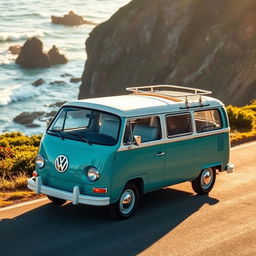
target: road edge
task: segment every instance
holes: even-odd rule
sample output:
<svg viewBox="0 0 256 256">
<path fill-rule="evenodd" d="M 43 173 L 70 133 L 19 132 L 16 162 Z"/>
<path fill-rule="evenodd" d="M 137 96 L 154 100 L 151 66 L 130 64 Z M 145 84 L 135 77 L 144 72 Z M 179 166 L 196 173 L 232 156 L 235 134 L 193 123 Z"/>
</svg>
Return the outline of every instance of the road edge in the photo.
<svg viewBox="0 0 256 256">
<path fill-rule="evenodd" d="M 42 198 L 28 201 L 20 203 L 15 204 L 10 206 L 5 206 L 7 207 L 0 208 L 0 212 L 1 212 L 13 209 L 20 207 L 26 206 L 31 204 L 38 203 L 49 200 L 45 197 L 46 198 Z"/>
</svg>

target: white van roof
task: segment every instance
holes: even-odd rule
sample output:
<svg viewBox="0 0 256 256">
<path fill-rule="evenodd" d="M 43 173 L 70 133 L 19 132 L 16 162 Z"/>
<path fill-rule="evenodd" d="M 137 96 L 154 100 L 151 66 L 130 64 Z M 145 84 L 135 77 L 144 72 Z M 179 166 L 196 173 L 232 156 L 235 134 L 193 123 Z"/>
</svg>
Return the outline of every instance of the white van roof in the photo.
<svg viewBox="0 0 256 256">
<path fill-rule="evenodd" d="M 184 111 L 188 111 L 188 109 L 194 109 L 196 110 L 204 108 L 215 107 L 223 106 L 223 103 L 218 100 L 208 96 L 202 96 L 202 103 L 199 103 L 198 99 L 194 100 L 189 100 L 189 104 L 186 103 L 185 100 L 179 100 L 164 98 L 157 96 L 146 95 L 140 94 L 132 94 L 126 95 L 94 98 L 73 101 L 67 103 L 64 105 L 90 108 L 108 112 L 124 117 L 130 117 L 151 115 L 153 114 L 168 113 Z"/>
</svg>

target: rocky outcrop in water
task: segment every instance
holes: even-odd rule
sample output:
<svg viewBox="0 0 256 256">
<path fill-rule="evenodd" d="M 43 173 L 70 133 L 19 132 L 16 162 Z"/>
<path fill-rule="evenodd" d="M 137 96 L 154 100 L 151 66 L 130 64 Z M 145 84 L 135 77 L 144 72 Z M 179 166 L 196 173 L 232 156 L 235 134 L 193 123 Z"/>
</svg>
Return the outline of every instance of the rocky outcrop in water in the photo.
<svg viewBox="0 0 256 256">
<path fill-rule="evenodd" d="M 13 45 L 9 47 L 8 50 L 9 52 L 10 50 L 11 54 L 16 55 L 20 54 L 21 48 L 23 46 L 19 45 Z"/>
<path fill-rule="evenodd" d="M 252 0 L 243 1 L 239 0 L 200 0 L 196 1 L 190 0 L 134 0 L 122 8 L 106 22 L 101 24 L 94 29 L 86 42 L 87 59 L 80 89 L 79 98 L 83 98 L 118 94 L 124 93 L 127 86 L 154 84 L 172 84 L 213 90 L 213 96 L 222 100 L 227 104 L 243 105 L 248 103 L 251 99 L 256 98 L 256 21 L 255 17 L 256 9 L 256 2 Z"/>
<path fill-rule="evenodd" d="M 73 83 L 77 83 L 81 82 L 81 78 L 77 78 L 74 77 L 70 78 L 70 82 Z"/>
<path fill-rule="evenodd" d="M 37 111 L 33 112 L 23 112 L 15 117 L 13 120 L 14 122 L 25 126 L 29 128 L 41 127 L 40 126 L 37 122 L 36 124 L 35 121 L 45 122 L 47 120 L 53 118 L 56 113 L 56 111 L 46 112 L 40 111 Z"/>
<path fill-rule="evenodd" d="M 33 37 L 28 39 L 27 40 L 21 48 L 19 55 L 16 60 L 16 63 L 25 68 L 46 68 L 51 66 L 52 65 L 60 64 L 64 64 L 68 62 L 68 60 L 64 55 L 60 54 L 58 49 L 54 44 L 47 54 L 43 52 L 43 45 L 42 41 L 35 37 Z"/>
<path fill-rule="evenodd" d="M 35 88 L 36 87 L 40 86 L 45 83 L 45 80 L 41 78 L 39 78 L 39 79 L 33 82 L 32 84 Z"/>
<path fill-rule="evenodd" d="M 20 65 L 25 68 L 45 68 L 50 67 L 50 63 L 48 55 L 43 52 L 43 44 L 38 38 L 34 37 L 28 39 L 27 40 L 22 47 L 19 55 L 17 59 L 16 58 L 16 63 Z"/>
<path fill-rule="evenodd" d="M 34 123 L 34 119 L 35 120 L 43 116 L 44 114 L 44 112 L 23 112 L 17 116 L 12 120 L 15 122 L 21 124 L 27 127 L 33 128 L 34 127 L 39 127 L 40 125 Z"/>
<path fill-rule="evenodd" d="M 70 12 L 62 17 L 55 16 L 51 16 L 51 20 L 53 24 L 60 24 L 70 26 L 76 26 L 84 24 L 88 24 L 95 25 L 97 24 L 91 21 L 86 20 L 81 16 L 76 14 L 72 11 L 70 11 Z"/>
<path fill-rule="evenodd" d="M 48 55 L 51 65 L 64 64 L 68 62 L 68 60 L 64 55 L 60 54 L 58 49 L 54 44 L 51 49 L 48 51 Z"/>
</svg>

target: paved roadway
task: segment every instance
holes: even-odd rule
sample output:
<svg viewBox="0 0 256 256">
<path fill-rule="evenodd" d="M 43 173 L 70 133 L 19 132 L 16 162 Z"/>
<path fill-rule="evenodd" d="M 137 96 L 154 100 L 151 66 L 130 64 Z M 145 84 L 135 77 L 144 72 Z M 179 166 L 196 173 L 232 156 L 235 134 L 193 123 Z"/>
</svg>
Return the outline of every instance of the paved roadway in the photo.
<svg viewBox="0 0 256 256">
<path fill-rule="evenodd" d="M 232 160 L 236 165 L 236 171 L 232 174 L 223 173 L 217 176 L 215 187 L 209 196 L 194 196 L 189 182 L 148 194 L 144 198 L 139 209 L 134 217 L 125 221 L 114 221 L 109 218 L 106 209 L 81 205 L 75 206 L 68 204 L 58 208 L 53 206 L 46 200 L 24 206 L 0 210 L 0 255 L 17 256 L 33 255 L 37 256 L 66 255 L 84 255 L 119 256 L 134 255 L 153 256 L 198 255 L 202 256 L 213 255 L 237 256 L 246 255 L 256 256 L 256 180 L 256 142 L 232 148 Z"/>
</svg>

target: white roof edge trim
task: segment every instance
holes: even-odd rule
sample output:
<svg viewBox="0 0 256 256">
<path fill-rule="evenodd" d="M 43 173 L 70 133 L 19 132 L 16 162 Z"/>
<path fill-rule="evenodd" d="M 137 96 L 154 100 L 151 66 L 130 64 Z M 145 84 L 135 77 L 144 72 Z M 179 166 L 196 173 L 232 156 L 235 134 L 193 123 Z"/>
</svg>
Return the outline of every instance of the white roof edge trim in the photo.
<svg viewBox="0 0 256 256">
<path fill-rule="evenodd" d="M 128 117 L 146 115 L 157 114 L 169 112 L 177 112 L 186 110 L 191 111 L 200 109 L 219 107 L 223 107 L 224 105 L 222 102 L 214 98 L 207 96 L 203 96 L 206 103 L 207 101 L 207 106 L 197 106 L 186 108 L 185 102 L 174 102 L 170 100 L 152 96 L 139 95 L 133 94 L 125 95 L 103 97 L 86 99 L 67 102 L 62 106 L 70 106 L 85 107 L 107 112 L 115 114 L 119 116 Z"/>
</svg>

